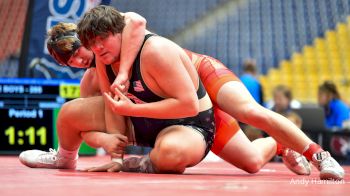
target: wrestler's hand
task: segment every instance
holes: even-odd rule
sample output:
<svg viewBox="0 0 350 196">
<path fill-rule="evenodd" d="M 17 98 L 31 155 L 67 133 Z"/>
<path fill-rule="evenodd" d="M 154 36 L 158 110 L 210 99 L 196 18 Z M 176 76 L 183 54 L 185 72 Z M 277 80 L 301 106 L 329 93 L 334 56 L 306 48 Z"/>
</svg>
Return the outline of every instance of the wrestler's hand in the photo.
<svg viewBox="0 0 350 196">
<path fill-rule="evenodd" d="M 126 94 L 128 90 L 130 84 L 127 73 L 125 74 L 120 72 L 120 74 L 119 72 L 116 78 L 111 86 L 111 90 L 114 94 L 118 94 L 115 91 L 115 89 L 119 89 L 123 94 Z"/>
<path fill-rule="evenodd" d="M 115 162 L 111 162 L 106 164 L 105 164 L 101 166 L 96 167 L 92 167 L 80 170 L 80 171 L 89 172 L 120 172 L 122 169 L 122 165 L 119 163 Z"/>
<path fill-rule="evenodd" d="M 126 145 L 127 147 L 128 142 L 128 138 L 125 136 L 121 134 L 105 134 L 102 139 L 101 144 L 102 142 L 102 148 L 109 154 L 113 157 L 116 158 L 116 157 L 118 158 L 123 156 Z"/>
<path fill-rule="evenodd" d="M 105 102 L 106 102 L 114 113 L 124 116 L 131 116 L 130 113 L 134 104 L 131 100 L 127 97 L 117 88 L 115 90 L 115 95 L 113 99 L 111 93 L 106 93 L 106 92 L 103 94 Z"/>
</svg>

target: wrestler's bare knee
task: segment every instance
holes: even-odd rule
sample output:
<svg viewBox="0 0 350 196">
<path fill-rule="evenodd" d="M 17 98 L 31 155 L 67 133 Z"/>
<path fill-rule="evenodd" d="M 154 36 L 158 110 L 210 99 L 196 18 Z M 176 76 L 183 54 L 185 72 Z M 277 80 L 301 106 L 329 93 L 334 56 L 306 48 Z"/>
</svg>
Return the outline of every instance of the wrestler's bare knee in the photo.
<svg viewBox="0 0 350 196">
<path fill-rule="evenodd" d="M 253 156 L 255 157 L 251 157 L 244 160 L 246 160 L 245 166 L 242 169 L 249 173 L 253 174 L 256 173 L 262 168 L 263 164 L 263 160 L 261 156 Z"/>
<path fill-rule="evenodd" d="M 81 111 L 79 109 L 78 105 L 80 100 L 84 99 L 83 98 L 79 98 L 70 101 L 63 104 L 59 112 L 57 120 L 57 123 L 63 122 L 65 123 L 69 123 L 73 120 L 75 120 L 74 116 L 78 116 L 81 115 Z"/>
<path fill-rule="evenodd" d="M 204 154 L 205 148 L 205 144 L 201 135 L 191 128 L 183 126 L 174 126 L 164 130 L 164 132 L 157 139 L 153 153 L 151 153 L 151 157 L 154 157 L 153 161 L 156 166 L 158 170 L 166 172 L 179 173 L 183 173 L 186 167 L 196 164 L 200 161 Z"/>
</svg>

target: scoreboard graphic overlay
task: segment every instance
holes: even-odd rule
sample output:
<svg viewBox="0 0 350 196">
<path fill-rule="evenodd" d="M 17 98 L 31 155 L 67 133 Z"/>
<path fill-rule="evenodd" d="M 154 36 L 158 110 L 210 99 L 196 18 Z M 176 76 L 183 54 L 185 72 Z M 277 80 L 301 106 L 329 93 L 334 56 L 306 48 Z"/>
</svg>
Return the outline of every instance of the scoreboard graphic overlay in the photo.
<svg viewBox="0 0 350 196">
<path fill-rule="evenodd" d="M 34 149 L 47 150 L 50 148 L 57 148 L 56 120 L 60 108 L 65 102 L 80 96 L 79 80 L 57 80 L 35 79 L 17 79 L 9 78 L 7 79 L 0 79 L 0 154 L 19 154 L 22 150 Z M 96 151 L 85 144 L 83 144 L 80 150 L 80 154 L 93 155 Z"/>
</svg>

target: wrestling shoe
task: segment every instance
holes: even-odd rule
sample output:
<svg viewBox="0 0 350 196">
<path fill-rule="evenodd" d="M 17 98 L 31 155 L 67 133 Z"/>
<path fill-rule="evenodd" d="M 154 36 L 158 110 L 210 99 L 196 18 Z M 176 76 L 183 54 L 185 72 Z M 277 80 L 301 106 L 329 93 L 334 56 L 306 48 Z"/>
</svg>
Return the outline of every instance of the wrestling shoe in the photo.
<svg viewBox="0 0 350 196">
<path fill-rule="evenodd" d="M 285 148 L 282 153 L 282 160 L 286 167 L 294 173 L 300 175 L 310 175 L 311 173 L 311 169 L 310 165 L 308 161 L 304 156 L 300 154 L 295 151 L 288 148 Z"/>
<path fill-rule="evenodd" d="M 122 171 L 125 172 L 145 173 L 155 173 L 149 155 L 144 155 L 146 156 L 138 157 L 130 157 L 126 159 L 124 159 L 123 164 Z"/>
<path fill-rule="evenodd" d="M 34 168 L 38 168 L 59 169 L 75 169 L 78 157 L 75 159 L 70 159 L 60 156 L 59 155 L 56 150 L 50 148 L 48 153 L 44 151 L 38 150 L 28 150 L 23 152 L 19 155 L 19 159 L 21 163 L 29 167 Z"/>
<path fill-rule="evenodd" d="M 320 172 L 320 179 L 323 180 L 341 180 L 343 179 L 345 174 L 344 170 L 335 159 L 331 157 L 330 153 L 328 151 L 325 151 L 321 152 L 313 154 L 312 159 L 312 163 Z"/>
</svg>

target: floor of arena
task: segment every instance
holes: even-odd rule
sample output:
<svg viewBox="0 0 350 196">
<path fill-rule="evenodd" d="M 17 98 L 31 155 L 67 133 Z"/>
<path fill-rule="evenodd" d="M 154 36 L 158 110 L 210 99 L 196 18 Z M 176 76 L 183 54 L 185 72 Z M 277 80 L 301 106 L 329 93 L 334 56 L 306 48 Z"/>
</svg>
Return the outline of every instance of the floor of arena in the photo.
<svg viewBox="0 0 350 196">
<path fill-rule="evenodd" d="M 308 194 L 327 195 L 345 195 L 350 189 L 350 178 L 348 174 L 343 181 L 321 181 L 318 177 L 318 173 L 314 167 L 311 176 L 298 176 L 293 174 L 281 163 L 269 163 L 257 174 L 248 174 L 222 161 L 216 162 L 203 162 L 192 168 L 187 169 L 184 175 L 147 174 L 125 173 L 91 173 L 68 170 L 33 169 L 28 168 L 21 164 L 16 156 L 0 156 L 0 196 L 15 195 L 58 195 L 62 196 L 67 195 L 99 195 L 122 194 L 143 196 L 146 195 L 202 195 L 232 195 L 236 193 L 244 193 L 250 195 L 270 195 L 278 193 L 284 196 L 300 194 L 304 195 Z M 78 164 L 78 169 L 82 169 L 88 167 L 101 165 L 110 160 L 107 156 L 96 156 L 94 157 L 80 157 Z M 350 174 L 350 166 L 345 166 L 346 173 Z"/>
</svg>

